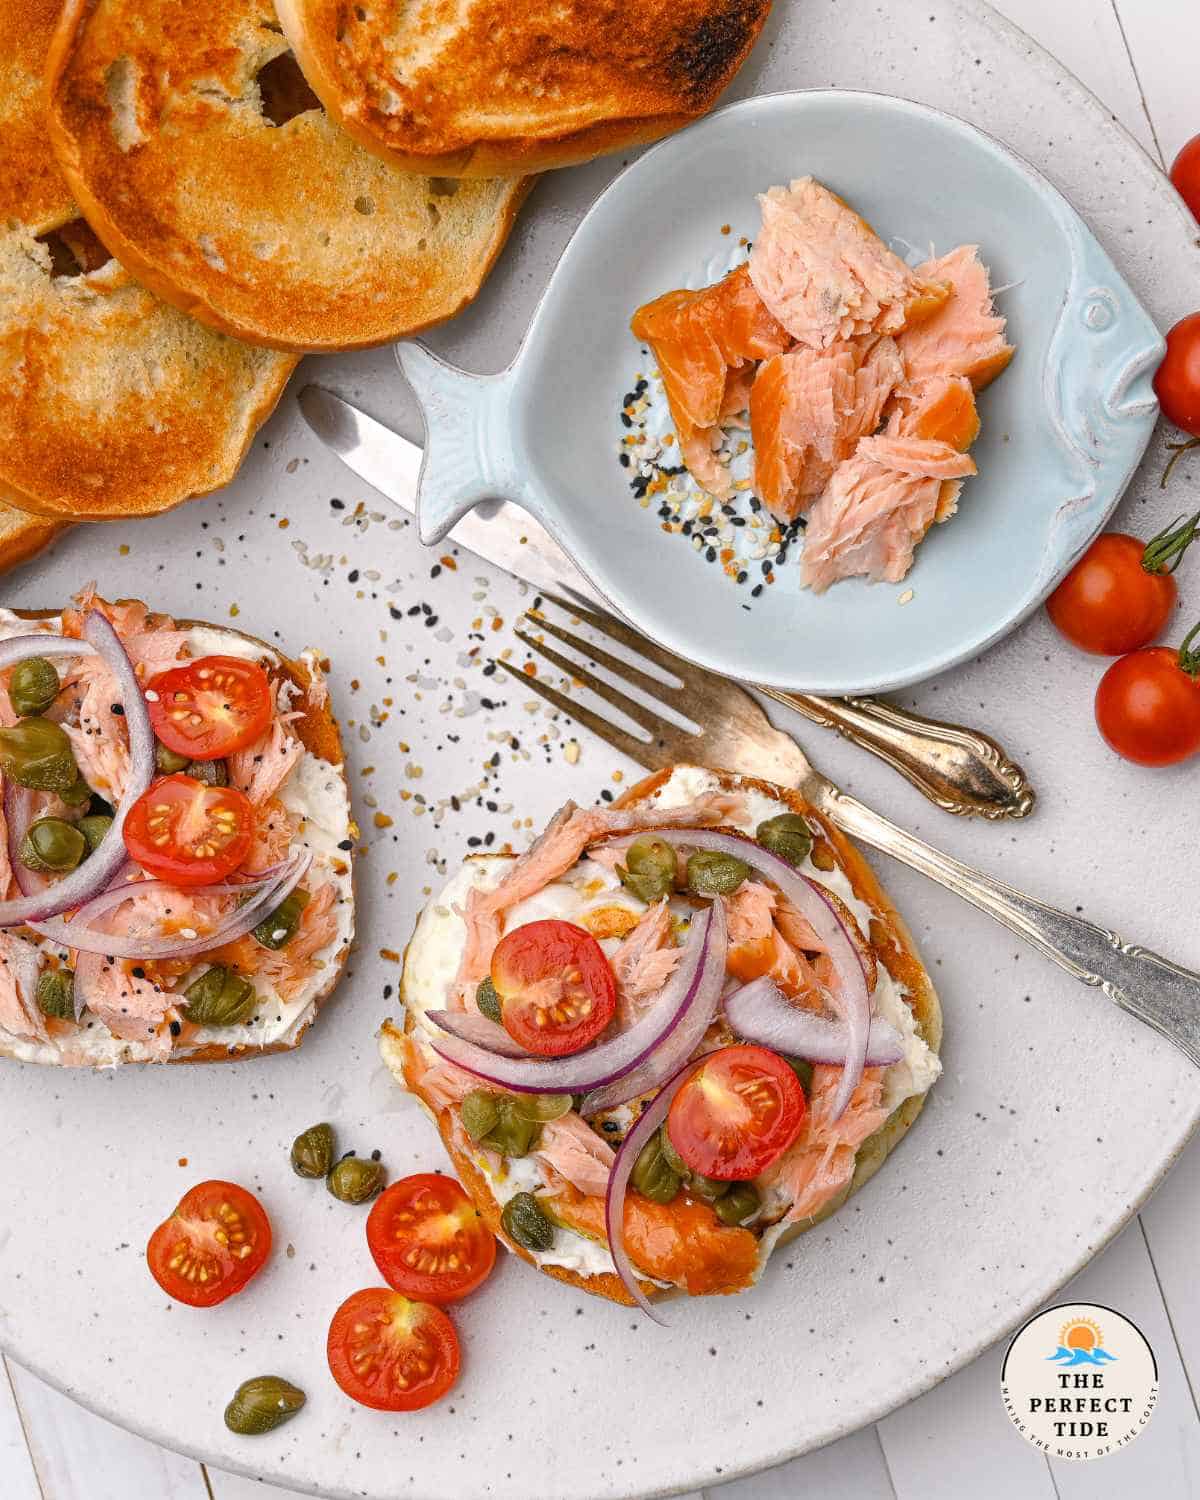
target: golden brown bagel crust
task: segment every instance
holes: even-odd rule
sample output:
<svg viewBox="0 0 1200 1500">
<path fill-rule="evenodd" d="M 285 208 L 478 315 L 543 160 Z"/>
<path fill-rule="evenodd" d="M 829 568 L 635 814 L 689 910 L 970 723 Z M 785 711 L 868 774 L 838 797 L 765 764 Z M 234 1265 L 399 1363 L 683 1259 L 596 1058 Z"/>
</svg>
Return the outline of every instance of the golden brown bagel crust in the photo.
<svg viewBox="0 0 1200 1500">
<path fill-rule="evenodd" d="M 221 625 L 220 630 L 261 647 L 304 695 L 293 703 L 302 716 L 291 723 L 291 727 L 308 751 L 336 767 L 343 767 L 344 753 L 337 722 L 333 717 L 328 697 L 322 702 L 315 702 L 309 695 L 312 677 L 306 663 L 283 656 L 279 650 L 256 637 Z M 329 961 L 328 977 L 314 996 L 314 1015 L 291 1039 L 278 1041 L 261 1047 L 249 1042 L 228 1045 L 212 1044 L 172 1053 L 166 1060 L 169 1064 L 238 1061 L 294 1050 L 299 1046 L 325 1001 L 337 986 L 350 955 L 351 943 L 347 942 Z M 58 615 L 58 610 L 15 610 L 18 615 L 32 620 Z M 20 1058 L 11 1045 L 0 1039 L 0 1057 Z M 208 621 L 178 620 L 179 628 L 208 627 Z M 146 1064 L 144 1059 L 123 1058 L 120 1065 Z"/>
<path fill-rule="evenodd" d="M 269 416 L 296 361 L 292 357 L 251 349 L 203 329 L 135 284 L 86 228 L 50 150 L 41 91 L 41 75 L 58 12 L 57 0 L 0 0 L 0 391 L 0 500 L 20 511 L 61 522 L 155 513 L 226 484 L 237 470 L 258 426 Z M 0 563 L 21 560 L 57 533 L 5 517 L 0 536 Z M 83 274 L 61 273 L 68 261 Z"/>
<path fill-rule="evenodd" d="M 278 126 L 264 110 L 260 74 L 288 53 L 269 0 L 67 0 L 50 52 L 46 75 L 51 141 L 67 180 L 101 240 L 146 287 L 208 326 L 254 344 L 298 352 L 346 350 L 389 342 L 450 318 L 474 298 L 507 237 L 530 180 L 479 182 L 452 193 L 423 177 L 398 173 L 365 151 L 334 124 L 311 96 L 293 99 L 298 112 Z"/>
<path fill-rule="evenodd" d="M 561 167 L 657 139 L 708 112 L 744 62 L 769 14 L 771 0 L 643 0 L 637 4 L 597 4 L 589 0 L 468 0 L 454 8 L 436 0 L 380 0 L 366 8 L 340 0 L 276 0 L 278 17 L 312 88 L 338 123 L 367 148 L 405 170 L 457 177 L 512 175 Z"/>
<path fill-rule="evenodd" d="M 941 1049 L 942 1019 L 938 998 L 908 928 L 882 888 L 869 864 L 843 834 L 797 793 L 760 779 L 713 771 L 724 791 L 753 790 L 775 799 L 805 818 L 815 835 L 814 848 L 818 858 L 841 866 L 856 897 L 871 906 L 876 915 L 867 938 L 875 957 L 906 991 L 921 1036 L 935 1054 Z M 828 1217 L 876 1173 L 919 1115 L 926 1096 L 908 1098 L 858 1150 L 854 1174 L 846 1189 L 811 1219 L 789 1226 L 776 1241 L 775 1250 Z M 531 1254 L 509 1240 L 500 1227 L 501 1208 L 488 1181 L 454 1140 L 451 1111 L 420 1100 L 433 1119 L 459 1178 L 490 1227 L 514 1252 L 535 1265 Z M 538 1265 L 540 1271 L 577 1288 L 629 1306 L 632 1300 L 614 1273 L 584 1274 L 565 1267 Z M 635 784 L 614 805 L 625 808 L 646 803 L 673 772 L 669 767 Z M 381 1033 L 384 1040 L 398 1041 L 403 1033 L 390 1021 L 384 1022 Z M 681 1294 L 641 1282 L 645 1295 L 660 1298 Z M 411 1030 L 412 1018 L 406 1012 L 403 1031 Z M 404 1002 L 405 984 L 402 970 L 399 998 Z"/>
</svg>

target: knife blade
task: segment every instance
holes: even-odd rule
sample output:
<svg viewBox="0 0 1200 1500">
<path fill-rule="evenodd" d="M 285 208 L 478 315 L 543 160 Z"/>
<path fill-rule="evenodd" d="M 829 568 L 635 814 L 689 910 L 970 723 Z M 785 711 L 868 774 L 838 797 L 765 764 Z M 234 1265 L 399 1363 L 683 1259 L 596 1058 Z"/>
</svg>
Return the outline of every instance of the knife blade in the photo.
<svg viewBox="0 0 1200 1500">
<path fill-rule="evenodd" d="M 421 447 L 323 387 L 311 384 L 300 390 L 298 401 L 302 416 L 318 438 L 351 469 L 384 497 L 413 516 L 423 452 Z M 571 591 L 611 609 L 544 527 L 512 502 L 498 501 L 481 506 L 464 517 L 449 533 L 447 539 L 541 590 Z"/>
</svg>

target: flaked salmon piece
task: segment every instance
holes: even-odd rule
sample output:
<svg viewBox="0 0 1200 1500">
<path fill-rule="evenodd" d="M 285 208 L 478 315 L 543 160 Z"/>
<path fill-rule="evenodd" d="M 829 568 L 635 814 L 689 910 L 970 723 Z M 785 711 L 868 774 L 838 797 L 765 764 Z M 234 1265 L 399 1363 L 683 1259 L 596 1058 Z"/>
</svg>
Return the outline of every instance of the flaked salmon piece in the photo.
<svg viewBox="0 0 1200 1500">
<path fill-rule="evenodd" d="M 14 1036 L 34 1040 L 45 1040 L 47 1036 L 45 1020 L 36 1002 L 36 989 L 41 966 L 41 956 L 36 946 L 8 932 L 0 932 L 0 1027 Z"/>
<path fill-rule="evenodd" d="M 263 871 L 285 860 L 291 852 L 299 831 L 299 819 L 293 816 L 277 797 L 271 796 L 258 805 L 254 835 L 248 853 L 241 867 L 242 873 L 253 874 Z"/>
<path fill-rule="evenodd" d="M 634 1024 L 648 1008 L 648 1002 L 657 998 L 679 962 L 682 950 L 674 946 L 668 905 L 665 897 L 646 911 L 632 931 L 623 939 L 610 961 L 617 985 L 620 1025 L 624 1028 Z"/>
<path fill-rule="evenodd" d="M 952 295 L 930 318 L 916 326 L 907 327 L 898 340 L 906 364 L 909 382 L 917 383 L 940 376 L 960 375 L 967 378 L 978 391 L 1003 371 L 1016 351 L 1005 340 L 1006 319 L 995 312 L 987 267 L 979 260 L 979 246 L 965 245 L 917 267 L 917 275 L 950 285 Z"/>
<path fill-rule="evenodd" d="M 752 363 L 789 346 L 791 340 L 763 305 L 743 264 L 714 285 L 696 291 L 680 290 L 669 292 L 636 310 L 630 324 L 635 336 L 650 346 L 661 376 L 684 463 L 699 485 L 723 498 L 733 487 L 727 468 L 714 454 L 713 445 L 722 421 L 746 409 L 746 388 Z"/>
<path fill-rule="evenodd" d="M 536 1159 L 584 1195 L 604 1198 L 615 1152 L 576 1112 L 570 1112 L 559 1119 L 543 1124 L 539 1142 L 533 1153 Z"/>
<path fill-rule="evenodd" d="M 795 340 L 813 349 L 827 348 L 837 341 L 874 333 L 895 334 L 931 316 L 950 296 L 949 284 L 922 268 L 915 271 L 886 246 L 867 222 L 837 196 L 808 176 L 759 196 L 763 223 L 748 261 L 750 278 L 769 311 Z"/>
<path fill-rule="evenodd" d="M 838 463 L 851 455 L 859 438 L 876 430 L 893 389 L 905 378 L 904 366 L 894 339 L 887 337 L 840 342 L 818 351 L 802 345 L 762 362 L 752 389 L 750 413 L 755 456 L 754 479 L 756 491 L 780 521 L 789 522 L 808 509 L 828 483 Z"/>
<path fill-rule="evenodd" d="M 750 406 L 752 389 L 757 367 L 750 362 L 729 370 L 718 421 L 721 428 L 748 428 L 749 424 L 747 414 Z"/>
<path fill-rule="evenodd" d="M 980 424 L 973 387 L 965 375 L 934 376 L 919 383 L 904 385 L 895 391 L 887 427 L 888 435 L 942 441 L 961 451 L 966 451 L 978 435 Z"/>
<path fill-rule="evenodd" d="M 160 1059 L 170 1054 L 173 1040 L 165 1021 L 176 1000 L 171 991 L 147 977 L 139 977 L 134 971 L 138 966 L 128 961 L 110 959 L 101 955 L 79 952 L 74 961 L 76 991 L 90 1012 L 105 1024 L 115 1038 L 140 1041 L 148 1047 L 153 1058 Z"/>
<path fill-rule="evenodd" d="M 247 977 L 260 977 L 268 983 L 283 1000 L 290 1000 L 301 991 L 317 968 L 323 966 L 323 961 L 316 957 L 337 936 L 337 890 L 333 882 L 324 882 L 311 893 L 310 901 L 304 909 L 295 936 L 280 949 L 272 951 L 255 942 Z"/>
<path fill-rule="evenodd" d="M 856 453 L 838 467 L 824 493 L 810 511 L 801 563 L 801 584 L 821 593 L 840 578 L 864 574 L 873 581 L 900 581 L 911 567 L 915 548 L 934 521 L 946 519 L 953 512 L 961 486 L 960 476 L 975 473 L 974 461 L 944 442 L 880 436 L 862 440 Z"/>
<path fill-rule="evenodd" d="M 836 1122 L 832 1120 L 832 1105 L 842 1073 L 841 1067 L 815 1065 L 810 1090 L 809 1111 L 798 1138 L 758 1181 L 761 1189 L 779 1188 L 791 1202 L 784 1222 L 794 1222 L 812 1217 L 847 1187 L 853 1175 L 857 1153 L 862 1144 L 881 1127 L 890 1112 L 881 1104 L 883 1068 L 867 1068 L 844 1113 Z"/>
<path fill-rule="evenodd" d="M 128 778 L 130 762 L 127 730 L 117 680 L 99 657 L 85 657 L 78 661 L 71 672 L 67 702 L 69 712 L 78 718 L 78 723 L 63 722 L 62 727 L 71 743 L 80 771 L 90 787 L 114 804 L 122 798 Z"/>
<path fill-rule="evenodd" d="M 304 754 L 304 746 L 289 730 L 281 718 L 276 714 L 270 727 L 258 741 L 242 750 L 236 751 L 227 758 L 229 783 L 246 794 L 255 805 L 263 803 L 280 788 Z"/>
<path fill-rule="evenodd" d="M 603 808 L 581 809 L 571 801 L 562 807 L 530 848 L 520 856 L 493 890 L 472 889 L 460 914 L 466 926 L 466 939 L 458 973 L 450 988 L 449 1006 L 460 1009 L 474 1002 L 474 990 L 488 972 L 493 951 L 500 938 L 502 917 L 509 909 L 528 899 L 572 868 L 589 844 L 607 835 L 619 834 L 653 821 L 662 826 L 713 826 L 736 819 L 745 802 L 738 793 L 713 792 L 680 807 L 668 809 L 655 808 L 650 815 L 645 808 Z"/>
</svg>

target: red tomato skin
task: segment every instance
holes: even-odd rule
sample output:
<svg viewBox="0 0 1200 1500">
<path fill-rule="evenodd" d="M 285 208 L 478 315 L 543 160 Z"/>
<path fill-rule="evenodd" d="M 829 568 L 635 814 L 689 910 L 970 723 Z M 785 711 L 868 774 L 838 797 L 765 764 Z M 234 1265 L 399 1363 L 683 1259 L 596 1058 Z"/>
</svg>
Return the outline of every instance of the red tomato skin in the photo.
<svg viewBox="0 0 1200 1500">
<path fill-rule="evenodd" d="M 1183 761 L 1200 751 L 1200 685 L 1179 668 L 1177 653 L 1169 647 L 1152 647 L 1121 657 L 1108 668 L 1098 686 L 1095 703 L 1096 722 L 1105 741 L 1114 752 L 1132 762 L 1149 767 L 1160 767 Z"/>
<path fill-rule="evenodd" d="M 331 1322 L 327 1342 L 327 1358 L 331 1374 L 344 1393 L 360 1404 L 379 1411 L 409 1411 L 423 1409 L 440 1399 L 455 1384 L 462 1362 L 457 1336 L 448 1316 L 439 1308 L 426 1303 L 415 1303 L 389 1288 L 369 1288 L 355 1293 L 339 1306 Z M 426 1348 L 433 1356 L 433 1368 L 428 1379 L 407 1392 L 393 1391 L 385 1395 L 374 1390 L 355 1370 L 351 1360 L 355 1326 L 363 1322 L 385 1323 L 395 1312 L 417 1318 L 426 1335 Z"/>
<path fill-rule="evenodd" d="M 1200 311 L 1184 317 L 1166 335 L 1167 351 L 1154 378 L 1154 388 L 1164 415 L 1168 421 L 1190 435 L 1200 437 Z"/>
<path fill-rule="evenodd" d="M 196 1185 L 186 1193 L 170 1216 L 155 1229 L 147 1245 L 146 1258 L 150 1272 L 161 1288 L 176 1301 L 198 1308 L 214 1306 L 243 1290 L 262 1268 L 270 1254 L 273 1239 L 270 1222 L 258 1199 L 240 1185 L 219 1180 L 210 1180 Z M 205 1219 L 204 1207 L 223 1199 L 231 1199 L 254 1237 L 254 1251 L 235 1264 L 218 1280 L 205 1283 L 190 1281 L 169 1265 L 168 1260 L 180 1239 L 179 1221 Z"/>
<path fill-rule="evenodd" d="M 256 826 L 254 808 L 245 794 L 232 787 L 207 787 L 186 774 L 176 774 L 158 779 L 130 808 L 123 830 L 127 851 L 132 859 L 151 874 L 182 887 L 197 887 L 216 883 L 240 866 L 249 852 Z M 198 798 L 206 805 L 225 807 L 236 816 L 236 829 L 219 851 L 208 857 L 194 858 L 177 852 L 173 837 L 166 848 L 158 843 L 152 824 L 157 815 L 155 809 L 171 802 L 182 806 L 190 796 Z"/>
<path fill-rule="evenodd" d="M 576 1053 L 594 1041 L 614 1017 L 617 1001 L 615 976 L 597 940 L 583 928 L 557 919 L 543 919 L 513 929 L 502 937 L 492 957 L 491 977 L 501 1001 L 501 1021 L 511 1037 L 535 1055 L 551 1057 Z M 587 1011 L 576 1019 L 540 1026 L 535 1023 L 539 1008 L 531 997 L 546 980 L 576 970 L 587 999 Z"/>
<path fill-rule="evenodd" d="M 675 1094 L 667 1120 L 667 1131 L 677 1152 L 691 1169 L 716 1180 L 737 1181 L 756 1177 L 781 1156 L 795 1140 L 807 1116 L 807 1099 L 794 1071 L 777 1054 L 756 1045 L 738 1043 L 706 1055 Z M 730 1070 L 740 1070 L 744 1077 L 757 1071 L 774 1085 L 780 1105 L 768 1127 L 767 1138 L 747 1132 L 731 1143 L 724 1137 L 716 1145 L 703 1130 L 707 1110 L 694 1102 L 704 1098 L 703 1076 L 712 1069 L 721 1078 Z M 715 1113 L 719 1124 L 719 1107 Z"/>
<path fill-rule="evenodd" d="M 1200 221 L 1200 133 L 1186 143 L 1177 156 L 1171 170 L 1171 181 L 1194 216 Z"/>
<path fill-rule="evenodd" d="M 412 1299 L 441 1305 L 457 1301 L 475 1291 L 490 1275 L 496 1259 L 496 1240 L 466 1192 L 453 1179 L 433 1173 L 412 1175 L 390 1185 L 372 1206 L 367 1222 L 367 1244 L 381 1274 L 390 1287 Z M 451 1249 L 464 1264 L 458 1269 L 440 1267 L 427 1269 L 409 1264 L 408 1251 L 425 1243 L 435 1255 L 431 1236 L 422 1236 L 418 1227 L 408 1232 L 396 1220 L 405 1211 L 419 1218 L 439 1213 L 456 1221 Z"/>
<path fill-rule="evenodd" d="M 274 701 L 269 677 L 258 664 L 238 658 L 216 655 L 190 660 L 155 676 L 147 686 L 147 708 L 156 737 L 176 753 L 189 755 L 193 760 L 217 760 L 255 743 L 270 725 Z M 175 698 L 177 692 L 198 706 L 215 700 L 219 708 L 223 692 L 227 692 L 226 706 L 236 708 L 237 723 L 231 716 L 206 720 L 197 708 L 197 722 L 177 722 L 175 716 L 181 709 Z"/>
<path fill-rule="evenodd" d="M 1171 573 L 1149 573 L 1142 565 L 1145 542 L 1120 532 L 1099 535 L 1046 601 L 1047 612 L 1058 631 L 1075 646 L 1094 655 L 1120 656 L 1154 642 L 1161 633 L 1177 601 L 1178 588 Z"/>
</svg>

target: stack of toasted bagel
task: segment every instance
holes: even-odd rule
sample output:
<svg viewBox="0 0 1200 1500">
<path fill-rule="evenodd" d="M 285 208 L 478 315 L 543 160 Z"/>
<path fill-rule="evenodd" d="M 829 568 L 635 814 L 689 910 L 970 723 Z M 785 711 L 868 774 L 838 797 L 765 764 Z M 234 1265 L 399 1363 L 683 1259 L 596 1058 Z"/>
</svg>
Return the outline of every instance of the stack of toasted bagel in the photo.
<svg viewBox="0 0 1200 1500">
<path fill-rule="evenodd" d="M 0 568 L 24 560 L 71 522 L 153 514 L 229 482 L 302 353 L 339 351 L 383 343 L 445 321 L 475 297 L 505 241 L 534 173 L 657 137 L 708 110 L 753 45 L 771 0 L 529 1 L 467 0 L 449 9 L 433 0 L 57 0 L 0 0 L 0 404 Z"/>
</svg>

